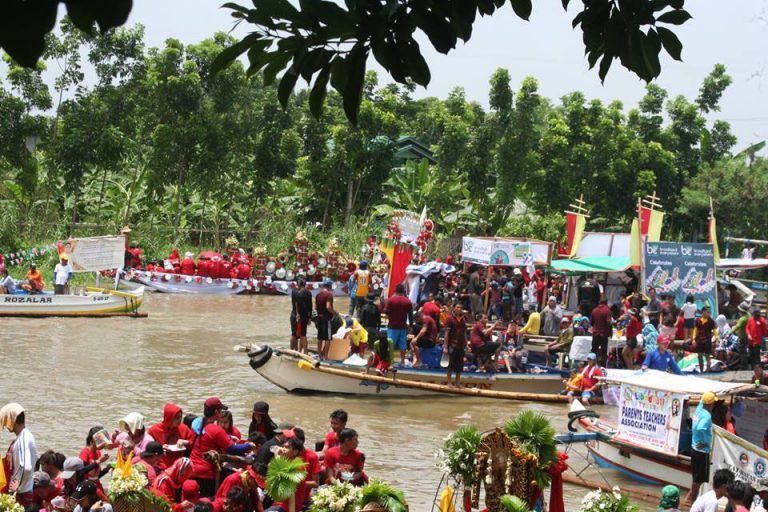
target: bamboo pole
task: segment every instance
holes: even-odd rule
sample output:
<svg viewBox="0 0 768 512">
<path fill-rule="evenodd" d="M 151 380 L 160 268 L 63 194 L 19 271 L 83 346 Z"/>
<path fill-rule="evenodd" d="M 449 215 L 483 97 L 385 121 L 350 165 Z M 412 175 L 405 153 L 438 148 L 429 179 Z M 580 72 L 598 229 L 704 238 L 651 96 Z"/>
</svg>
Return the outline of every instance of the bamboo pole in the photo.
<svg viewBox="0 0 768 512">
<path fill-rule="evenodd" d="M 740 238 L 727 236 L 723 238 L 725 241 L 729 241 L 747 243 L 752 243 L 758 245 L 768 245 L 768 240 L 750 239 Z"/>
<path fill-rule="evenodd" d="M 521 401 L 531 401 L 546 402 L 567 403 L 569 397 L 562 395 L 485 390 L 476 388 L 455 388 L 440 384 L 397 379 L 397 377 L 389 378 L 376 375 L 359 373 L 335 368 L 330 368 L 319 363 L 315 362 L 315 366 L 308 370 L 358 380 L 365 380 L 379 384 L 384 384 L 441 393 Z"/>
</svg>

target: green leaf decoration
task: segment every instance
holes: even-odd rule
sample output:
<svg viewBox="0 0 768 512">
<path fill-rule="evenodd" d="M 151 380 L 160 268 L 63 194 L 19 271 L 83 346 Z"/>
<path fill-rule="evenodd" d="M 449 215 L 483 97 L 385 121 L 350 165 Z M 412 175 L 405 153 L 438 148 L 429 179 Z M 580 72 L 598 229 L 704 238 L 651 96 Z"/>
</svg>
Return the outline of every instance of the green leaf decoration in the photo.
<svg viewBox="0 0 768 512">
<path fill-rule="evenodd" d="M 362 494 L 356 505 L 361 509 L 370 503 L 375 503 L 385 508 L 386 512 L 406 512 L 407 510 L 404 495 L 401 491 L 390 485 L 380 480 L 374 478 L 366 485 L 361 490 Z"/>
<path fill-rule="evenodd" d="M 531 512 L 530 508 L 526 502 L 517 496 L 505 495 L 500 498 L 501 505 L 505 508 L 506 512 Z"/>
<path fill-rule="evenodd" d="M 270 497 L 275 501 L 284 501 L 290 499 L 295 493 L 298 487 L 307 475 L 304 462 L 300 458 L 290 459 L 276 455 L 270 462 L 267 468 L 266 485 L 266 490 Z"/>
<path fill-rule="evenodd" d="M 540 488 L 544 489 L 549 485 L 551 478 L 547 470 L 550 465 L 557 462 L 557 451 L 555 439 L 556 432 L 554 428 L 546 417 L 534 411 L 526 410 L 509 420 L 504 427 L 505 433 L 519 445 L 520 449 L 537 457 L 539 461 L 536 473 L 536 479 Z"/>
</svg>

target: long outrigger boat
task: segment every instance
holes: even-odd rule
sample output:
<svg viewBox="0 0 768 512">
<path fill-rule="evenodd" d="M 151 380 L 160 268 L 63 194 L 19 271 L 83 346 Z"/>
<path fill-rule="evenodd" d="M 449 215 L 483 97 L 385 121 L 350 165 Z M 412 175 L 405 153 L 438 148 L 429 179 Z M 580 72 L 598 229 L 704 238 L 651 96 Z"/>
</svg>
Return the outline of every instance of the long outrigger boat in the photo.
<svg viewBox="0 0 768 512">
<path fill-rule="evenodd" d="M 325 393 L 350 395 L 405 396 L 435 395 L 440 393 L 469 394 L 494 398 L 533 400 L 563 401 L 565 397 L 559 395 L 566 372 L 553 369 L 544 370 L 540 373 L 496 373 L 466 372 L 462 374 L 461 382 L 464 390 L 446 387 L 446 372 L 442 369 L 428 369 L 398 368 L 396 372 L 387 377 L 364 373 L 362 367 L 331 361 L 320 361 L 310 356 L 290 350 L 264 345 L 245 345 L 235 346 L 235 350 L 247 352 L 251 367 L 268 381 L 289 392 L 300 393 Z"/>
<path fill-rule="evenodd" d="M 42 317 L 65 316 L 77 317 L 112 316 L 142 316 L 138 311 L 143 299 L 144 288 L 140 287 L 130 292 L 126 292 L 88 287 L 82 294 L 56 295 L 50 292 L 35 294 L 22 293 L 5 295 L 0 295 L 0 316 L 31 317 Z"/>
<path fill-rule="evenodd" d="M 686 450 L 690 448 L 691 435 L 685 421 L 688 416 L 688 399 L 697 398 L 709 390 L 721 397 L 727 397 L 754 388 L 752 384 L 722 382 L 693 376 L 679 376 L 653 370 L 620 373 L 618 377 L 608 376 L 605 381 L 607 385 L 621 386 L 617 408 L 628 407 L 626 394 L 642 390 L 654 393 L 653 398 L 646 398 L 649 402 L 656 399 L 658 392 L 685 396 L 685 402 L 676 409 L 682 414 L 678 427 L 670 428 L 669 417 L 663 419 L 668 423 L 657 428 L 666 429 L 664 435 L 670 436 L 670 430 L 677 433 L 670 445 L 653 446 L 652 442 L 644 442 L 630 432 L 631 428 L 620 427 L 621 415 L 616 422 L 602 419 L 595 411 L 586 408 L 577 400 L 571 404 L 569 430 L 576 431 L 571 424 L 576 423 L 583 432 L 590 434 L 585 443 L 590 455 L 599 466 L 614 469 L 640 482 L 656 485 L 672 484 L 689 490 L 691 482 L 691 462 Z M 654 422 L 645 420 L 654 416 L 648 416 L 642 411 L 643 424 L 650 425 Z M 632 419 L 632 414 L 626 414 L 628 418 Z M 582 437 L 574 441 L 584 441 Z"/>
</svg>

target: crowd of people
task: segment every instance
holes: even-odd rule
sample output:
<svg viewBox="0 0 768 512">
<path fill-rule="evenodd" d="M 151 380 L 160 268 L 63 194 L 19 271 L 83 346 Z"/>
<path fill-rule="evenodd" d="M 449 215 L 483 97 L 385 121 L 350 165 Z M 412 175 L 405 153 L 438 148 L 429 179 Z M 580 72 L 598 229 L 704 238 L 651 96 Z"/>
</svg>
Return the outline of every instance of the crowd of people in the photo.
<svg viewBox="0 0 768 512">
<path fill-rule="evenodd" d="M 306 475 L 294 494 L 296 510 L 301 510 L 320 486 L 341 481 L 360 486 L 367 482 L 364 454 L 358 450 L 358 433 L 347 425 L 349 415 L 341 409 L 331 412 L 329 430 L 323 441 L 316 444 L 308 443 L 301 426 L 284 423 L 277 424 L 271 418 L 269 405 L 263 401 L 254 404 L 247 432 L 241 432 L 234 424 L 232 414 L 218 397 L 210 397 L 203 405 L 201 415 L 185 414 L 179 406 L 169 403 L 163 409 L 161 421 L 149 426 L 142 414 L 133 411 L 122 418 L 112 432 L 101 426 L 95 426 L 85 433 L 83 449 L 76 455 L 65 455 L 55 450 L 47 450 L 38 455 L 37 443 L 27 424 L 27 411 L 18 403 L 8 403 L 0 409 L 0 426 L 16 435 L 4 458 L 5 485 L 0 477 L 0 492 L 14 493 L 17 501 L 28 512 L 111 512 L 110 493 L 111 473 L 120 469 L 120 460 L 146 477 L 148 491 L 165 500 L 174 512 L 288 512 L 288 502 L 274 502 L 265 489 L 269 462 L 276 456 L 302 461 Z"/>
</svg>

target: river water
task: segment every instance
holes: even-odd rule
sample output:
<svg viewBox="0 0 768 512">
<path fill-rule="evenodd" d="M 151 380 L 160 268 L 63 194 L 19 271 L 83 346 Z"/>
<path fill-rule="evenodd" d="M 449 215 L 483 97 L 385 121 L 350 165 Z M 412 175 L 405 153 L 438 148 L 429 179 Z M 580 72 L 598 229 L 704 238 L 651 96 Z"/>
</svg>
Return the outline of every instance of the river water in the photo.
<svg viewBox="0 0 768 512">
<path fill-rule="evenodd" d="M 269 383 L 250 368 L 246 355 L 232 351 L 235 344 L 245 342 L 288 344 L 290 300 L 282 296 L 241 296 L 229 297 L 149 294 L 142 309 L 150 318 L 66 319 L 2 319 L 3 345 L 0 354 L 0 404 L 16 400 L 27 409 L 27 425 L 36 437 L 39 454 L 50 448 L 70 456 L 80 452 L 88 429 L 98 424 L 114 429 L 119 419 L 133 410 L 144 414 L 150 425 L 160 420 L 165 402 L 178 403 L 185 411 L 200 414 L 205 398 L 218 395 L 228 405 L 240 430 L 247 431 L 252 404 L 260 399 L 269 402 L 273 419 L 291 422 L 305 429 L 308 440 L 322 439 L 328 430 L 328 414 L 339 407 L 349 411 L 349 425 L 360 433 L 360 448 L 366 455 L 366 471 L 403 489 L 413 512 L 430 511 L 441 475 L 434 467 L 434 454 L 445 436 L 462 424 L 471 423 L 486 431 L 500 425 L 521 409 L 530 408 L 544 413 L 561 433 L 566 431 L 566 404 L 523 403 L 454 396 L 432 398 L 392 399 L 290 395 Z M 585 470 L 585 478 L 621 485 L 630 483 L 612 471 Z M 566 509 L 576 510 L 586 489 L 566 484 Z M 579 469 L 584 466 L 584 447 L 572 447 L 570 462 Z M 11 433 L 0 433 L 0 443 L 5 447 L 12 439 Z M 340 309 L 346 310 L 344 299 Z"/>
</svg>

